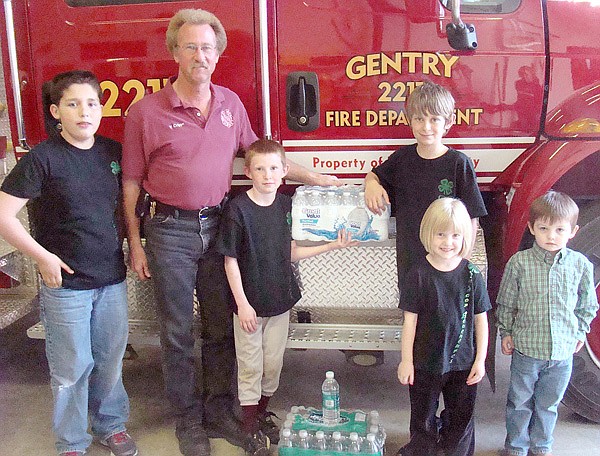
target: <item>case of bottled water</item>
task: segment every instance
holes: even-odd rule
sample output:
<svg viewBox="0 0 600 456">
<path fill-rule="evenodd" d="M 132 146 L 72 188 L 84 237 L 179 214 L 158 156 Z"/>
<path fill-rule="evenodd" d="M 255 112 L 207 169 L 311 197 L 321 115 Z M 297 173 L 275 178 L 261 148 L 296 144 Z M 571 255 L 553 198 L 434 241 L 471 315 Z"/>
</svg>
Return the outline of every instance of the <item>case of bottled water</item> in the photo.
<svg viewBox="0 0 600 456">
<path fill-rule="evenodd" d="M 340 418 L 337 425 L 325 424 L 323 417 L 323 411 L 319 409 L 295 405 L 287 415 L 286 420 L 281 430 L 281 437 L 278 451 L 280 456 L 348 456 L 348 454 L 366 456 L 383 456 L 385 446 L 385 432 L 380 422 L 378 413 L 374 411 L 368 414 L 360 410 L 349 411 L 345 410 L 340 410 Z"/>
<path fill-rule="evenodd" d="M 372 212 L 365 206 L 364 187 L 360 186 L 347 185 L 342 187 L 330 187 L 304 186 L 298 187 L 292 200 L 292 237 L 296 240 L 304 240 L 319 241 L 323 240 L 332 241 L 336 239 L 339 230 L 344 229 L 352 233 L 353 239 L 360 241 L 382 241 L 388 239 L 390 211 L 388 206 L 381 215 Z"/>
</svg>

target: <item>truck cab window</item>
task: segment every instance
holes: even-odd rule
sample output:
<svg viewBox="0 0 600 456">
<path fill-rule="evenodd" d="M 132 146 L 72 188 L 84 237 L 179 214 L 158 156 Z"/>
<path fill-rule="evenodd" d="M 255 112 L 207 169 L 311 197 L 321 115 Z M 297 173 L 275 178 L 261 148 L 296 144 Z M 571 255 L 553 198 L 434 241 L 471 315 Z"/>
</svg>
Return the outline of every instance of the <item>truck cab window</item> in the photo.
<svg viewBox="0 0 600 456">
<path fill-rule="evenodd" d="M 174 2 L 179 0 L 65 0 L 66 4 L 71 7 L 82 7 L 99 6 L 120 5 L 137 4 L 160 3 Z"/>
<path fill-rule="evenodd" d="M 519 6 L 522 0 L 461 0 L 461 13 L 486 14 L 502 14 L 514 12 Z M 439 0 L 446 9 L 451 9 L 451 0 Z"/>
</svg>

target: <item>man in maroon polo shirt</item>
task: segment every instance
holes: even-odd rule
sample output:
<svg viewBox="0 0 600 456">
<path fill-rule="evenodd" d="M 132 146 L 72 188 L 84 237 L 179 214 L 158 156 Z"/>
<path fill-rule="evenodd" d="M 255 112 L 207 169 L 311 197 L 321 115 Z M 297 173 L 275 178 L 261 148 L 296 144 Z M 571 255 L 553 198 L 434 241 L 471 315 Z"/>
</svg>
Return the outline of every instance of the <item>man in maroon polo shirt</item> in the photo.
<svg viewBox="0 0 600 456">
<path fill-rule="evenodd" d="M 235 362 L 230 295 L 224 270 L 223 258 L 213 247 L 219 223 L 221 205 L 231 185 L 233 162 L 236 153 L 256 140 L 245 109 L 236 94 L 229 90 L 211 83 L 211 76 L 228 42 L 221 22 L 211 13 L 192 9 L 179 11 L 171 20 L 167 32 L 167 45 L 180 70 L 162 90 L 145 97 L 131 107 L 126 121 L 122 163 L 125 216 L 127 224 L 131 266 L 142 280 L 152 277 L 155 282 L 161 331 L 163 374 L 167 396 L 173 407 L 177 418 L 176 432 L 181 452 L 187 456 L 210 455 L 209 437 L 223 437 L 235 445 L 245 446 L 244 437 L 232 412 L 234 406 L 231 384 Z M 202 329 L 202 387 L 196 392 L 193 349 L 194 345 L 193 323 L 194 289 L 199 300 Z M 335 178 L 311 172 L 291 162 L 289 176 L 293 179 L 317 185 L 336 185 Z M 150 195 L 153 208 L 141 220 L 136 212 L 136 204 L 142 190 Z M 141 222 L 146 236 L 146 252 L 142 246 L 140 236 Z"/>
</svg>

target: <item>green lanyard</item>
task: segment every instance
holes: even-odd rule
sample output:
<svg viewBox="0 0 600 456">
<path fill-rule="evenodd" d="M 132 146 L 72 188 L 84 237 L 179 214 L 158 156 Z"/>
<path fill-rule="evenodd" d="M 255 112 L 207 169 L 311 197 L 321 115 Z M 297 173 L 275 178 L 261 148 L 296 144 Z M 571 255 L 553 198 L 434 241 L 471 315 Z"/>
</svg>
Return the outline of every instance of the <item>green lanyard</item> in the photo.
<svg viewBox="0 0 600 456">
<path fill-rule="evenodd" d="M 450 357 L 449 363 L 452 364 L 458 351 L 464 336 L 468 308 L 473 292 L 473 272 L 472 268 L 470 264 L 468 264 L 469 278 L 469 283 L 467 287 L 467 291 L 463 299 L 463 310 L 461 318 L 461 328 L 458 339 Z"/>
</svg>

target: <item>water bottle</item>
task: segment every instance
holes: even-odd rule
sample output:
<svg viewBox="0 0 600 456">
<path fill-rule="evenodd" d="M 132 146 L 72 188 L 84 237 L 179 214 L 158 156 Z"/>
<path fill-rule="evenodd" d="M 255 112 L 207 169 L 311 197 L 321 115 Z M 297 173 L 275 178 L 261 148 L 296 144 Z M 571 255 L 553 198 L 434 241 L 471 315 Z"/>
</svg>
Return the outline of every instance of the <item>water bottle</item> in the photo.
<svg viewBox="0 0 600 456">
<path fill-rule="evenodd" d="M 298 439 L 297 448 L 305 449 L 309 449 L 310 447 L 307 430 L 303 429 L 298 432 Z"/>
<path fill-rule="evenodd" d="M 335 380 L 333 371 L 328 371 L 326 374 L 326 378 L 322 385 L 322 395 L 323 417 L 324 426 L 332 426 L 338 424 L 340 416 L 339 389 L 339 383 Z"/>
<path fill-rule="evenodd" d="M 370 427 L 374 425 L 379 426 L 380 422 L 380 416 L 378 411 L 376 410 L 372 410 L 371 412 L 370 410 L 367 420 L 368 426 Z"/>
<path fill-rule="evenodd" d="M 361 449 L 362 453 L 367 454 L 379 454 L 380 450 L 379 446 L 377 444 L 376 439 L 376 435 L 372 433 L 368 433 L 366 439 L 362 442 Z"/>
<path fill-rule="evenodd" d="M 376 442 L 379 448 L 382 449 L 384 448 L 386 435 L 384 430 L 383 427 L 376 425 L 371 425 L 368 432 L 374 434 L 376 438 Z"/>
<path fill-rule="evenodd" d="M 375 433 L 377 440 L 381 442 L 381 447 L 383 447 L 386 437 L 386 433 L 384 428 L 380 421 L 380 416 L 378 411 L 374 410 L 369 413 L 368 422 L 369 428 L 369 432 Z M 377 431 L 375 432 L 371 429 L 375 426 L 377 427 Z"/>
<path fill-rule="evenodd" d="M 326 444 L 325 435 L 323 431 L 318 431 L 315 433 L 315 437 L 311 446 L 313 450 L 322 451 L 326 450 Z"/>
<path fill-rule="evenodd" d="M 358 240 L 366 240 L 366 231 L 369 225 L 369 216 L 366 209 L 364 198 L 364 192 L 362 192 L 362 196 L 355 191 L 353 196 L 355 207 L 350 212 L 347 217 L 348 224 L 348 228 Z"/>
<path fill-rule="evenodd" d="M 307 204 L 307 199 L 305 189 L 304 187 L 299 187 L 296 191 L 292 201 L 292 235 L 293 239 L 297 240 L 301 240 L 306 239 L 306 234 L 303 230 L 303 220 L 305 216 L 305 212 Z"/>
<path fill-rule="evenodd" d="M 342 436 L 341 432 L 335 430 L 332 434 L 332 438 L 330 446 L 330 450 L 333 451 L 337 452 L 341 452 L 344 450 L 343 445 Z"/>
<path fill-rule="evenodd" d="M 325 197 L 324 204 L 324 210 L 322 215 L 323 229 L 327 231 L 331 232 L 332 235 L 337 232 L 336 225 L 340 205 L 340 201 L 337 196 L 335 190 L 328 190 Z"/>
<path fill-rule="evenodd" d="M 292 448 L 293 446 L 293 442 L 292 438 L 291 431 L 288 427 L 282 430 L 282 431 L 279 443 L 278 442 L 278 447 L 281 448 L 285 447 L 286 448 Z"/>
<path fill-rule="evenodd" d="M 361 452 L 360 443 L 358 433 L 354 432 L 351 432 L 349 436 L 349 443 L 347 449 L 347 453 L 353 454 L 357 454 Z"/>
</svg>

